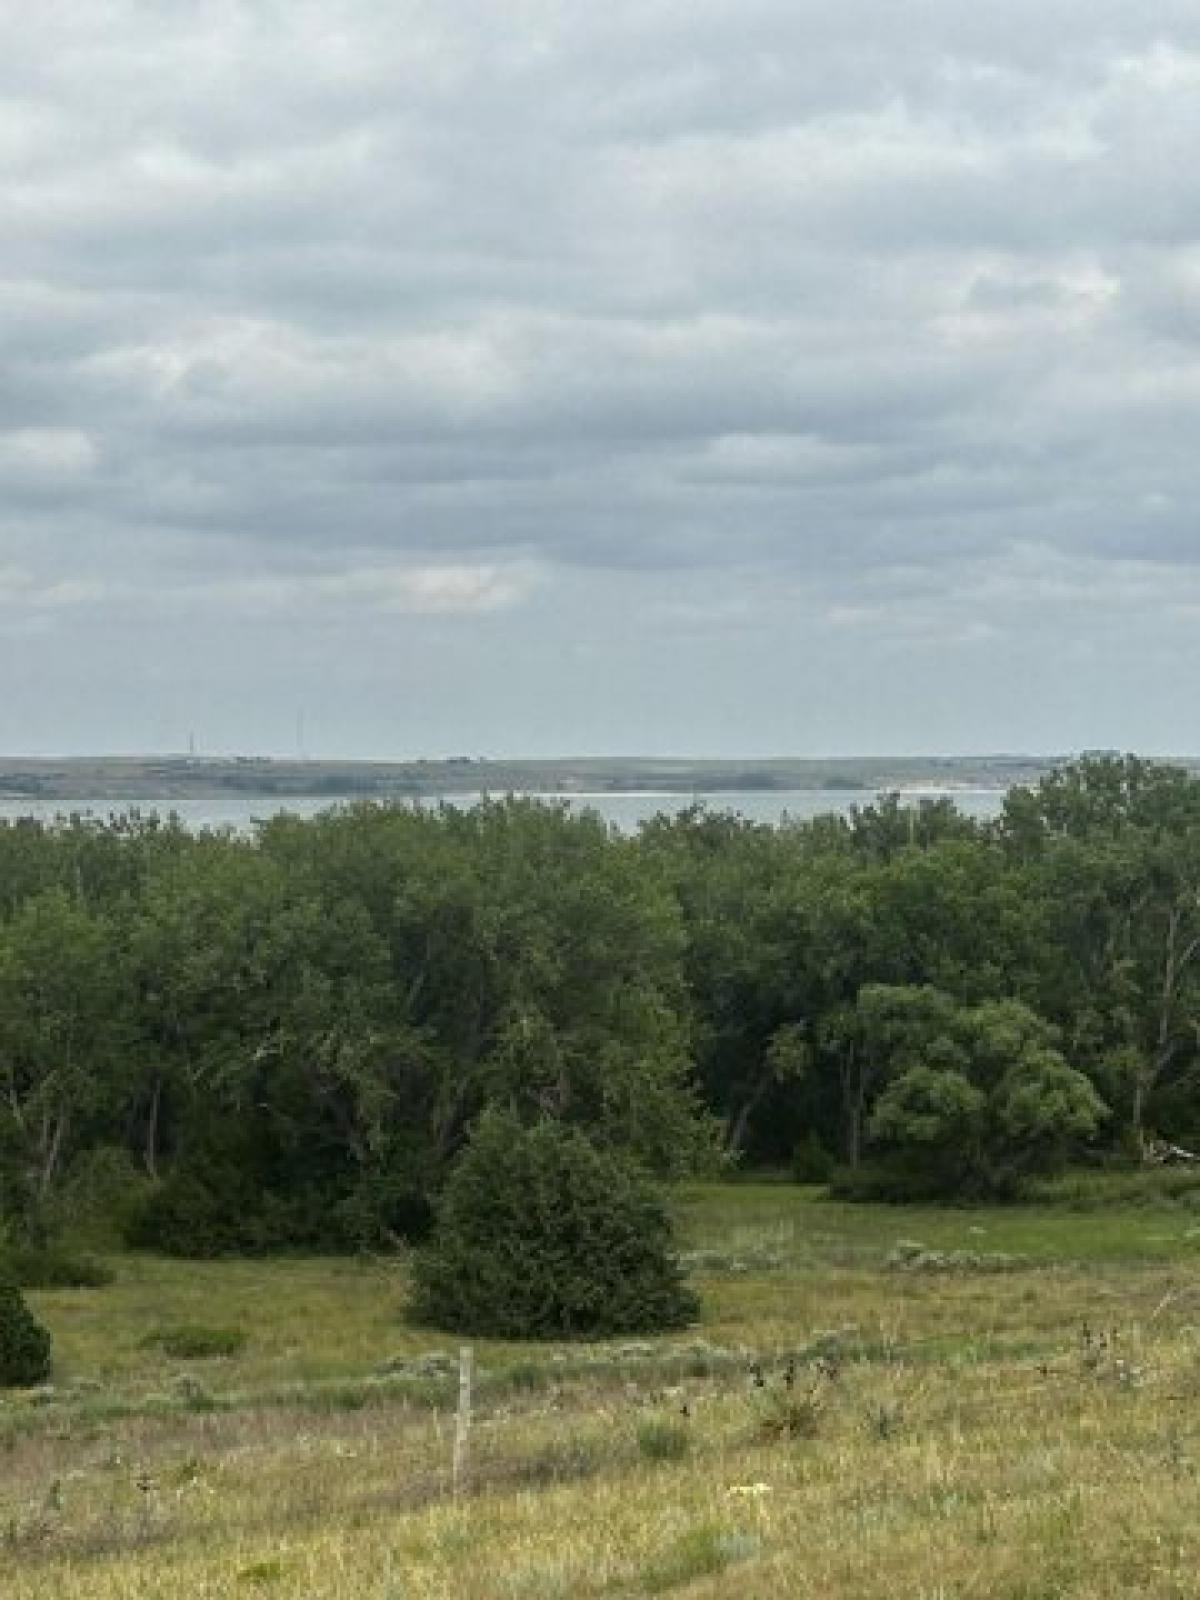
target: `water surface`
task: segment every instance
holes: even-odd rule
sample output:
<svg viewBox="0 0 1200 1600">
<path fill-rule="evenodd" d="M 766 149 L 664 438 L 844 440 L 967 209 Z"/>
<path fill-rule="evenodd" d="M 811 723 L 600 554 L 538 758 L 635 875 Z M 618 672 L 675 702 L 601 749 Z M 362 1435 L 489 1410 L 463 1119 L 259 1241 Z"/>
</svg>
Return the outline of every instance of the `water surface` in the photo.
<svg viewBox="0 0 1200 1600">
<path fill-rule="evenodd" d="M 786 817 L 803 821 L 825 814 L 844 815 L 879 798 L 870 790 L 803 789 L 771 791 L 723 791 L 711 793 L 639 792 L 539 796 L 548 803 L 563 802 L 573 810 L 591 810 L 624 832 L 633 832 L 642 823 L 660 814 L 674 815 L 697 803 L 715 811 L 731 811 L 752 821 L 775 824 Z M 231 828 L 241 832 L 278 813 L 309 818 L 335 806 L 351 804 L 360 797 L 314 797 L 248 793 L 215 797 L 53 800 L 0 797 L 0 818 L 34 817 L 43 820 L 74 813 L 104 818 L 127 811 L 175 815 L 189 828 Z M 948 789 L 924 788 L 905 791 L 901 799 L 915 806 L 923 798 L 949 798 L 968 816 L 989 820 L 999 814 L 1005 793 L 997 789 Z M 442 802 L 467 808 L 483 798 L 477 793 L 398 801 L 403 804 L 434 805 Z"/>
</svg>

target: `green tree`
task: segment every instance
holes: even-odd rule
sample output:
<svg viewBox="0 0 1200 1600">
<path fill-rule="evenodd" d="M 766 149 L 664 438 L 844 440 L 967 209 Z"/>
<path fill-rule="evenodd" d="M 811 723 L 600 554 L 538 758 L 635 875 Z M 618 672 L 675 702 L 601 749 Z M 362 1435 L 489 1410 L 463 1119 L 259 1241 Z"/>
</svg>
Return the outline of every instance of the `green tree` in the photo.
<svg viewBox="0 0 1200 1600">
<path fill-rule="evenodd" d="M 0 926 L 0 1119 L 4 1126 L 0 1148 L 8 1154 L 10 1194 L 20 1195 L 23 1226 L 40 1233 L 50 1193 L 74 1150 L 84 1143 L 106 1100 L 119 1102 L 123 1096 L 125 1063 L 123 1051 L 128 999 L 111 923 L 80 905 L 64 888 L 47 888 L 24 901 L 8 921 Z"/>
<path fill-rule="evenodd" d="M 1010 1193 L 1028 1173 L 1053 1171 L 1064 1163 L 1072 1147 L 1094 1135 L 1108 1112 L 1087 1077 L 1069 1066 L 1058 1049 L 1055 1029 L 1020 1002 L 1008 1000 L 964 1007 L 936 990 L 877 989 L 865 994 L 868 1038 L 885 1059 L 887 1082 L 873 1108 L 869 1129 L 872 1143 L 892 1172 L 900 1192 L 957 1197 Z"/>
<path fill-rule="evenodd" d="M 1200 783 L 1183 772 L 1129 759 L 1085 762 L 1010 803 L 1020 827 L 1010 826 L 1010 847 L 1036 863 L 1036 894 L 1043 907 L 1048 936 L 1040 965 L 1040 1008 L 1060 1021 L 1074 1057 L 1109 1097 L 1131 1145 L 1141 1147 L 1150 1126 L 1184 1139 L 1200 1134 L 1197 1094 L 1200 1078 Z"/>
<path fill-rule="evenodd" d="M 643 829 L 638 846 L 653 872 L 668 886 L 679 907 L 683 934 L 681 957 L 696 1074 L 707 1104 L 718 1119 L 725 1151 L 734 1158 L 771 1152 L 770 1136 L 789 1098 L 780 1090 L 799 1081 L 797 1056 L 771 1051 L 779 1029 L 801 1027 L 797 951 L 799 914 L 788 924 L 780 914 L 794 885 L 789 842 L 772 829 L 696 806 L 675 817 L 657 819 Z M 788 1150 L 791 1140 L 785 1138 L 774 1153 Z"/>
</svg>

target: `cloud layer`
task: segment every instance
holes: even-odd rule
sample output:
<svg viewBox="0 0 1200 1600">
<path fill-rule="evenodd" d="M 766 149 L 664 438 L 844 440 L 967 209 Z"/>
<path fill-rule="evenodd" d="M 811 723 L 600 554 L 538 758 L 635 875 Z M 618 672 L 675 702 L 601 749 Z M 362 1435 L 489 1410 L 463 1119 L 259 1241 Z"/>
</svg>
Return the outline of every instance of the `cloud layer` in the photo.
<svg viewBox="0 0 1200 1600">
<path fill-rule="evenodd" d="M 1194 520 L 1200 377 L 1200 3 L 1091 0 L 889 6 L 877 0 L 625 0 L 599 8 L 552 0 L 428 0 L 393 9 L 364 0 L 63 3 L 34 12 L 0 2 L 0 640 L 15 693 L 0 717 L 0 746 L 31 749 L 177 746 L 196 723 L 212 746 L 277 748 L 302 703 L 330 753 L 649 748 L 722 752 L 1120 745 L 1192 750 L 1200 555 Z"/>
</svg>

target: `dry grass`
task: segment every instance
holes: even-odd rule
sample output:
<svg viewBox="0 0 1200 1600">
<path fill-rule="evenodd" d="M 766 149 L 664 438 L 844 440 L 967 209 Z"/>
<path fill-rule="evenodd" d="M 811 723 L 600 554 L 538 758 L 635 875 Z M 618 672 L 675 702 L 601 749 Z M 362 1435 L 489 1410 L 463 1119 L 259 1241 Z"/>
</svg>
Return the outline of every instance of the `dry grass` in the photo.
<svg viewBox="0 0 1200 1600">
<path fill-rule="evenodd" d="M 315 1262 L 185 1265 L 126 1259 L 110 1289 L 33 1296 L 56 1336 L 61 1370 L 53 1393 L 0 1400 L 0 1595 L 18 1600 L 225 1600 L 256 1594 L 323 1600 L 572 1600 L 576 1596 L 813 1597 L 822 1600 L 1101 1600 L 1134 1594 L 1156 1600 L 1200 1594 L 1200 1532 L 1194 1514 L 1200 1458 L 1200 1300 L 1188 1214 L 907 1213 L 823 1206 L 786 1187 L 697 1192 L 683 1208 L 692 1246 L 703 1251 L 705 1323 L 694 1338 L 561 1350 L 479 1344 L 483 1377 L 470 1492 L 456 1504 L 448 1497 L 450 1380 L 427 1355 L 439 1342 L 402 1324 L 403 1276 L 393 1264 Z M 919 1274 L 888 1270 L 887 1255 L 900 1236 L 943 1250 L 1018 1254 L 1016 1270 Z M 246 1331 L 237 1355 L 187 1365 L 142 1342 L 148 1329 L 212 1322 Z M 686 1428 L 687 1448 L 647 1449 L 651 1433 Z"/>
</svg>

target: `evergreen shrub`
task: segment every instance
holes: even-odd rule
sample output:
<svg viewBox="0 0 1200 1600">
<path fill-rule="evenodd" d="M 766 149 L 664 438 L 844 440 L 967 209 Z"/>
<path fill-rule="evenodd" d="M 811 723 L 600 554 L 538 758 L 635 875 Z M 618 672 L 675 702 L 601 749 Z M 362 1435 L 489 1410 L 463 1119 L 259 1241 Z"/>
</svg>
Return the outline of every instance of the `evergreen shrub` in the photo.
<svg viewBox="0 0 1200 1600">
<path fill-rule="evenodd" d="M 673 1254 L 670 1221 L 657 1192 L 626 1158 L 594 1146 L 582 1132 L 548 1119 L 526 1127 L 512 1113 L 487 1112 L 452 1171 L 440 1201 L 433 1238 L 414 1260 L 414 1311 L 417 1320 L 455 1331 L 499 1338 L 589 1338 L 681 1327 L 693 1319 L 699 1307 Z"/>
<path fill-rule="evenodd" d="M 51 1366 L 51 1340 L 47 1331 L 32 1313 L 19 1289 L 11 1284 L 0 1284 L 0 1388 L 29 1387 L 44 1381 L 49 1375 Z"/>
<path fill-rule="evenodd" d="M 791 1165 L 791 1177 L 795 1183 L 807 1185 L 828 1185 L 836 1164 L 833 1157 L 815 1134 L 810 1133 L 794 1146 Z"/>
</svg>

